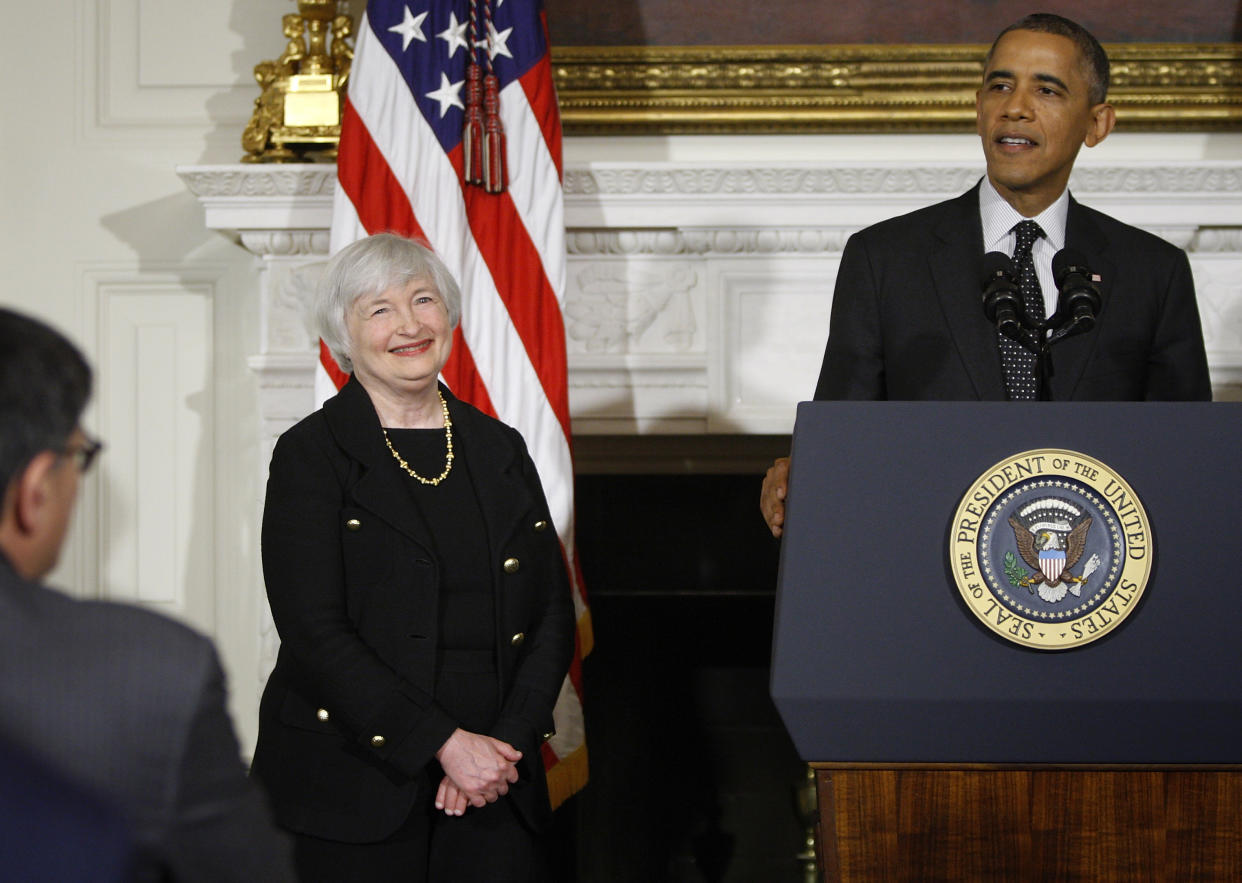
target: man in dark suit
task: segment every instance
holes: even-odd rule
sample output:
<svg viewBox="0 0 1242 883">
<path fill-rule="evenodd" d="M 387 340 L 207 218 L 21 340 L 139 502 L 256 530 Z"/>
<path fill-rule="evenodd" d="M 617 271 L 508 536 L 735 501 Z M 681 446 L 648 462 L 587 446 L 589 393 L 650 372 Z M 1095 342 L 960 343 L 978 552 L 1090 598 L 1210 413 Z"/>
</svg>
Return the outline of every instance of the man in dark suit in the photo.
<svg viewBox="0 0 1242 883">
<path fill-rule="evenodd" d="M 1035 359 L 1014 343 L 1001 337 L 982 309 L 980 295 L 984 253 L 1001 251 L 1013 256 L 1031 312 L 1053 315 L 1058 302 L 1051 257 L 1067 245 L 1084 256 L 1097 282 L 1102 300 L 1094 330 L 1059 342 L 1052 351 L 1049 391 L 1053 400 L 1207 400 L 1212 396 L 1189 262 L 1183 252 L 1159 238 L 1078 204 L 1066 188 L 1080 146 L 1094 147 L 1112 131 L 1116 116 L 1107 101 L 1108 59 L 1096 39 L 1077 24 L 1051 14 L 1030 15 L 1003 31 L 989 52 L 975 107 L 988 173 L 975 188 L 960 197 L 872 226 L 851 237 L 844 251 L 835 289 L 829 335 L 815 399 L 994 400 L 1033 398 L 1036 390 Z M 775 537 L 782 532 L 789 459 L 781 458 L 767 471 L 760 507 Z"/>
<path fill-rule="evenodd" d="M 75 600 L 38 584 L 55 564 L 68 527 L 81 477 L 100 448 L 78 425 L 90 392 L 90 369 L 74 346 L 45 324 L 0 308 L 0 487 L 4 487 L 0 518 L 0 730 L 6 738 L 119 809 L 138 847 L 138 879 L 281 881 L 293 879 L 286 844 L 273 827 L 258 789 L 247 780 L 226 708 L 223 674 L 211 642 L 185 627 L 134 606 Z"/>
</svg>

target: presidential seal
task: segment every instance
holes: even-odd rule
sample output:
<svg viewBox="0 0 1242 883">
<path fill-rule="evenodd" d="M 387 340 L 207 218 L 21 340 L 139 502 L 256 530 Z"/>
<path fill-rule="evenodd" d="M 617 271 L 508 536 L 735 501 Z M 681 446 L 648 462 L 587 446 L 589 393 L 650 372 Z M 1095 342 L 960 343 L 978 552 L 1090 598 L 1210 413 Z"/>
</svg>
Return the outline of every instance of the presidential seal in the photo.
<svg viewBox="0 0 1242 883">
<path fill-rule="evenodd" d="M 966 492 L 956 510 L 950 535 L 950 562 L 957 587 L 970 610 L 990 629 L 1015 644 L 1042 650 L 1072 649 L 1097 640 L 1118 627 L 1138 605 L 1151 573 L 1154 551 L 1149 521 L 1137 495 L 1123 479 L 1099 460 L 1074 451 L 1043 449 L 1012 455 L 986 471 Z"/>
</svg>

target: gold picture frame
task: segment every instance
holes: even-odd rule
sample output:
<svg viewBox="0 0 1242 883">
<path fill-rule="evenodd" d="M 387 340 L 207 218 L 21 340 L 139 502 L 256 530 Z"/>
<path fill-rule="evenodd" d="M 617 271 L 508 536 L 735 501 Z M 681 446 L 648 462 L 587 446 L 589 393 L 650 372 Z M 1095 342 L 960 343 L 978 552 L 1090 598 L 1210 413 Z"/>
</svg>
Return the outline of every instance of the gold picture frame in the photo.
<svg viewBox="0 0 1242 883">
<path fill-rule="evenodd" d="M 893 45 L 843 44 L 806 46 L 553 47 L 552 62 L 564 132 L 571 135 L 625 134 L 959 132 L 974 131 L 974 96 L 981 78 L 985 45 Z M 1162 43 L 1106 44 L 1112 67 L 1111 101 L 1117 108 L 1120 129 L 1151 131 L 1242 131 L 1242 43 L 1186 44 Z"/>
</svg>

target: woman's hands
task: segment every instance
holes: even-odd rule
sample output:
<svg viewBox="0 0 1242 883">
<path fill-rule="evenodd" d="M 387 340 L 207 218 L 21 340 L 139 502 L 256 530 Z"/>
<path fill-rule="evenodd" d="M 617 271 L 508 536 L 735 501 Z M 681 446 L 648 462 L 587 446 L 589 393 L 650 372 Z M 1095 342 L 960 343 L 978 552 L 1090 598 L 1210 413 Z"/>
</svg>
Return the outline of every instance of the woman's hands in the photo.
<svg viewBox="0 0 1242 883">
<path fill-rule="evenodd" d="M 470 732 L 457 728 L 435 754 L 446 774 L 438 787 L 434 806 L 449 815 L 463 815 L 467 805 L 481 807 L 508 793 L 510 784 L 519 780 L 516 765 L 523 753 L 506 742 L 484 735 Z"/>
<path fill-rule="evenodd" d="M 446 815 L 453 816 L 463 815 L 469 803 L 466 797 L 446 774 L 440 783 L 435 800 L 435 806 L 437 810 L 442 810 Z"/>
</svg>

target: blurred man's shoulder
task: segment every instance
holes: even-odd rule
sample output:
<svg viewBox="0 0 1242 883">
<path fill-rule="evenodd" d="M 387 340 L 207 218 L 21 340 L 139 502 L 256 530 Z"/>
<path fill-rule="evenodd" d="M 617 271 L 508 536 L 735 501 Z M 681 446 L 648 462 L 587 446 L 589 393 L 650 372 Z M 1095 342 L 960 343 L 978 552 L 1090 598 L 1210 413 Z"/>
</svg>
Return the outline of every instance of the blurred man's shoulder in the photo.
<svg viewBox="0 0 1242 883">
<path fill-rule="evenodd" d="M 95 666 L 122 663 L 137 666 L 151 665 L 151 674 L 166 673 L 190 665 L 197 669 L 215 662 L 215 652 L 211 641 L 197 630 L 166 615 L 129 602 L 121 601 L 76 598 L 58 589 L 21 580 L 7 573 L 8 579 L 0 580 L 0 589 L 12 625 L 24 631 L 30 642 L 45 645 L 50 652 L 72 653 L 76 651 L 90 654 L 105 645 L 109 655 L 96 658 Z"/>
</svg>

